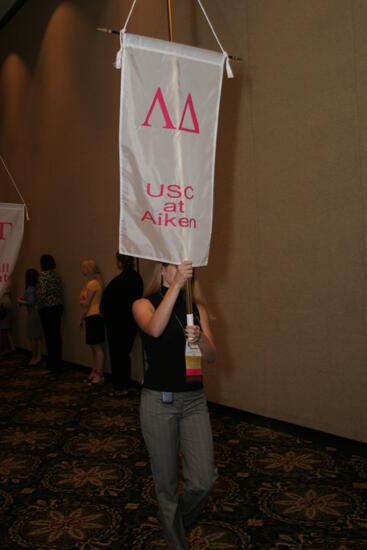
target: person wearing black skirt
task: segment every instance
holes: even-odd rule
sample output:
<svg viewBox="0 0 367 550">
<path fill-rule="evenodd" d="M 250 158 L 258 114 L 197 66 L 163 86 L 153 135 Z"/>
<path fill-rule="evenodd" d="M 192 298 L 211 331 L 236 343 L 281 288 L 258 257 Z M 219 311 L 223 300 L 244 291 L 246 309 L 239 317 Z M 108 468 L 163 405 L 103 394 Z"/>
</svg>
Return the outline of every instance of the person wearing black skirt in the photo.
<svg viewBox="0 0 367 550">
<path fill-rule="evenodd" d="M 105 340 L 105 332 L 104 323 L 99 310 L 103 287 L 101 276 L 97 265 L 94 259 L 87 259 L 82 264 L 82 273 L 86 278 L 86 284 L 80 294 L 80 304 L 82 311 L 80 322 L 81 327 L 85 326 L 86 344 L 90 346 L 93 360 L 91 372 L 88 380 L 90 386 L 104 383 L 104 377 L 103 373 L 104 353 L 103 345 Z"/>
</svg>

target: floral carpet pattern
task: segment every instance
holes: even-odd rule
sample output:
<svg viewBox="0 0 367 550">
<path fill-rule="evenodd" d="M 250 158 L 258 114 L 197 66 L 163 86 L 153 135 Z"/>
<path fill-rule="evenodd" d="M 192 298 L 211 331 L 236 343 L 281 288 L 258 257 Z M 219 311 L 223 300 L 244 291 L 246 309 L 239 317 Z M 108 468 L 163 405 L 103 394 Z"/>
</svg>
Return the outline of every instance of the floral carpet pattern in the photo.
<svg viewBox="0 0 367 550">
<path fill-rule="evenodd" d="M 70 365 L 58 375 L 50 375 L 41 367 L 28 367 L 25 353 L 18 352 L 0 360 L 0 549 L 81 550 L 157 550 L 166 548 L 156 515 L 157 505 L 149 463 L 138 421 L 139 388 L 134 389 L 128 399 L 116 399 L 108 396 L 109 384 L 91 389 L 85 382 L 86 372 Z M 367 446 L 219 406 L 209 405 L 219 477 L 212 497 L 199 522 L 186 534 L 191 550 L 367 550 Z"/>
</svg>

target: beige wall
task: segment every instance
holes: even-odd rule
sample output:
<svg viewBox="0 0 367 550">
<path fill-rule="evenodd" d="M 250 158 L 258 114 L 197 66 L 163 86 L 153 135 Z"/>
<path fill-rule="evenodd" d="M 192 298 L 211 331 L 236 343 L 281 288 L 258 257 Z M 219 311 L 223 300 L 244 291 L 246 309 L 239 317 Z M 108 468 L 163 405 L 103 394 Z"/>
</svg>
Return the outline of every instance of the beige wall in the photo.
<svg viewBox="0 0 367 550">
<path fill-rule="evenodd" d="M 199 273 L 216 320 L 213 325 L 218 348 L 217 365 L 204 368 L 209 400 L 367 442 L 366 389 L 367 385 L 366 300 L 367 43 L 367 3 L 363 0 L 213 0 L 205 3 L 226 49 L 244 60 L 234 65 L 236 80 L 224 81 L 218 142 L 213 237 L 209 266 Z M 91 255 L 100 263 L 106 282 L 115 274 L 113 256 L 118 240 L 118 141 L 119 73 L 112 66 L 119 38 L 94 31 L 97 26 L 120 28 L 131 3 L 118 0 L 80 0 L 71 2 L 31 0 L 0 33 L 0 150 L 30 206 L 32 220 L 26 224 L 24 243 L 14 278 L 15 293 L 21 293 L 25 268 L 37 265 L 40 252 L 53 252 L 66 286 L 66 309 L 63 327 L 66 360 L 90 365 L 90 356 L 78 328 L 78 296 L 82 283 L 80 261 Z M 175 0 L 175 40 L 215 49 L 215 44 L 195 1 Z M 167 38 L 166 0 L 139 0 L 131 22 L 130 32 Z M 0 174 L 0 201 L 18 200 L 2 170 Z M 18 345 L 27 346 L 23 314 L 17 316 L 16 335 Z"/>
</svg>

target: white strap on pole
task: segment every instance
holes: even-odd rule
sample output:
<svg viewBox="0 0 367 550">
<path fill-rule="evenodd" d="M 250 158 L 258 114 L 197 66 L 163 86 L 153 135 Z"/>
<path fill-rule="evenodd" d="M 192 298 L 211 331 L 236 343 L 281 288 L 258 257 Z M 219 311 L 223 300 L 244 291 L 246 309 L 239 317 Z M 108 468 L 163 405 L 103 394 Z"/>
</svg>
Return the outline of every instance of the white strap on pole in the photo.
<svg viewBox="0 0 367 550">
<path fill-rule="evenodd" d="M 201 8 L 210 28 L 222 52 L 225 56 L 226 60 L 226 66 L 227 78 L 234 78 L 234 75 L 232 69 L 230 65 L 228 53 L 225 51 L 219 39 L 209 18 L 205 10 L 201 1 L 202 0 L 198 0 L 198 3 Z"/>
<path fill-rule="evenodd" d="M 12 183 L 22 201 L 25 207 L 26 218 L 28 222 L 30 219 L 27 206 L 22 195 L 19 190 L 12 175 L 8 169 L 2 156 L 0 154 L 0 159 Z"/>
</svg>

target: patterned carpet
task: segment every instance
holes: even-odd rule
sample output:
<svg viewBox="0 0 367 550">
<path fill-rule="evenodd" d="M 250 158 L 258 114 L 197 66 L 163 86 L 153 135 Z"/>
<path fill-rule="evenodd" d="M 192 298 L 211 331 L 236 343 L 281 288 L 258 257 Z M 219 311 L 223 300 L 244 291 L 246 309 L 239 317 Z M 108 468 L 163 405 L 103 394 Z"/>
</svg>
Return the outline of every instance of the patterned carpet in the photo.
<svg viewBox="0 0 367 550">
<path fill-rule="evenodd" d="M 127 401 L 108 397 L 109 384 L 91 389 L 84 383 L 85 373 L 75 368 L 66 368 L 60 377 L 47 376 L 41 367 L 26 367 L 27 357 L 17 352 L 0 362 L 0 549 L 35 548 L 45 550 L 77 549 L 84 550 L 116 549 L 121 550 L 166 549 L 156 517 L 156 500 L 147 456 L 138 423 L 138 389 Z M 199 523 L 187 536 L 192 550 L 260 549 L 273 550 L 367 550 L 367 446 L 305 430 L 219 406 L 210 406 L 219 478 L 214 494 Z"/>
</svg>

